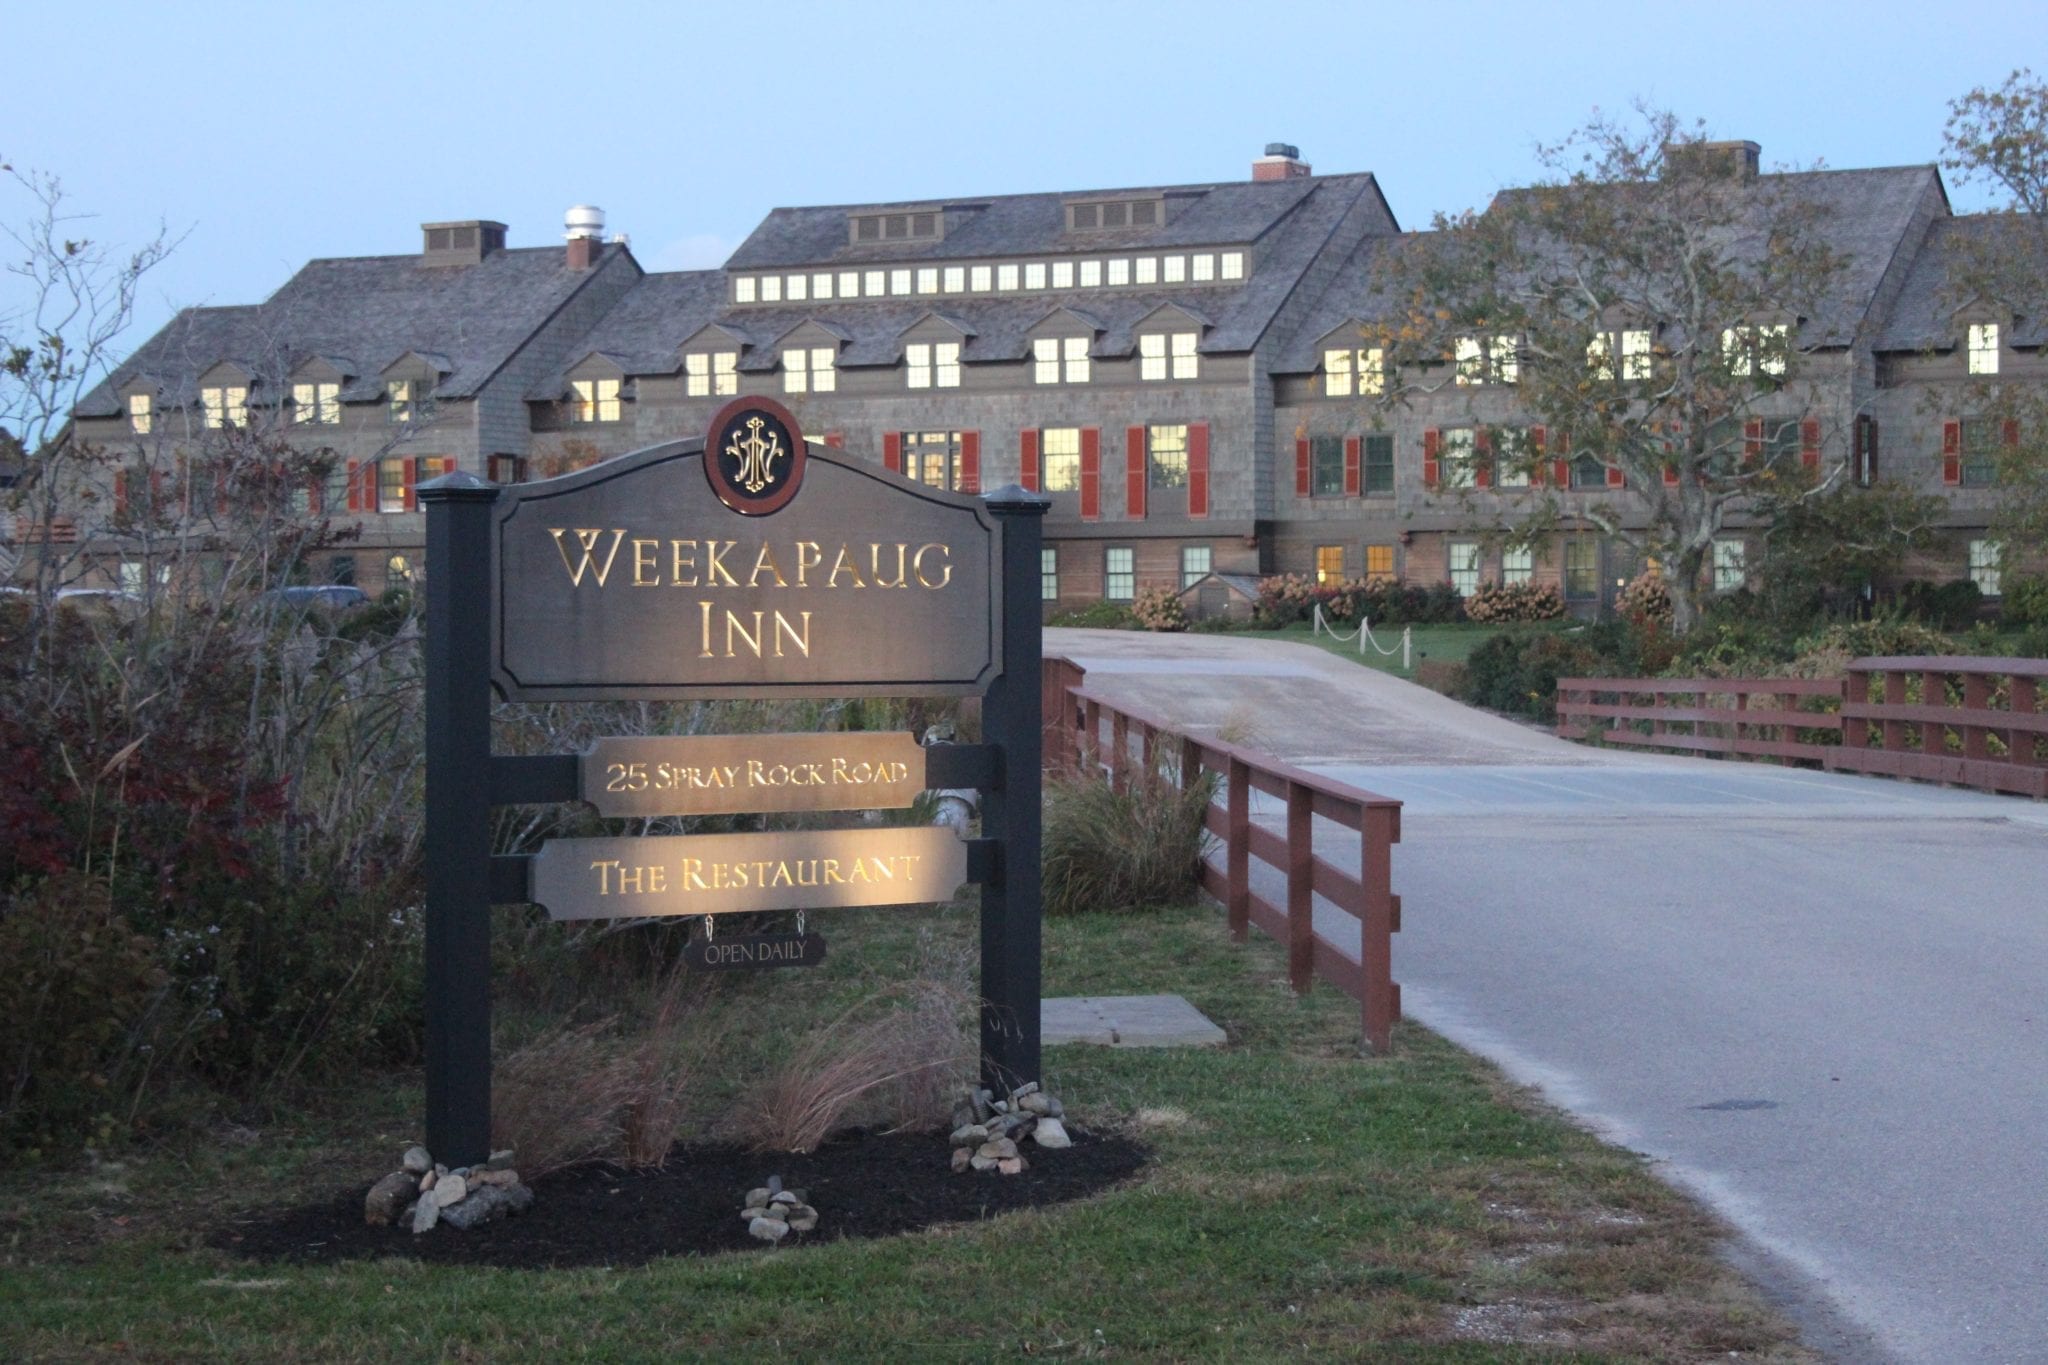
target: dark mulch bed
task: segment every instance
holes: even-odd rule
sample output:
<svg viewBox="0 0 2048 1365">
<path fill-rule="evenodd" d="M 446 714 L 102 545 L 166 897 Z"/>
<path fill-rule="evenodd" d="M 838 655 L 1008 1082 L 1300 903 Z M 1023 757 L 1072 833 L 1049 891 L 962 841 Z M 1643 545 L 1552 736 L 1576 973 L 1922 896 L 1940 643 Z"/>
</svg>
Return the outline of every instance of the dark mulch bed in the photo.
<svg viewBox="0 0 2048 1365">
<path fill-rule="evenodd" d="M 762 1154 L 727 1145 L 678 1146 L 660 1171 L 588 1164 L 534 1180 L 535 1206 L 525 1214 L 467 1231 L 441 1227 L 416 1237 L 407 1227 L 368 1227 L 362 1218 L 365 1184 L 315 1204 L 239 1219 L 209 1238 L 212 1245 L 246 1257 L 310 1264 L 398 1255 L 428 1262 L 523 1268 L 638 1265 L 666 1256 L 767 1249 L 748 1234 L 738 1215 L 746 1192 L 778 1174 L 788 1188 L 804 1190 L 821 1215 L 818 1229 L 786 1238 L 783 1249 L 822 1239 L 882 1237 L 1090 1197 L 1133 1177 L 1148 1159 L 1147 1150 L 1128 1140 L 1070 1129 L 1075 1145 L 1054 1151 L 1023 1144 L 1030 1167 L 1020 1175 L 950 1172 L 948 1145 L 935 1134 L 846 1134 L 807 1154 Z"/>
</svg>

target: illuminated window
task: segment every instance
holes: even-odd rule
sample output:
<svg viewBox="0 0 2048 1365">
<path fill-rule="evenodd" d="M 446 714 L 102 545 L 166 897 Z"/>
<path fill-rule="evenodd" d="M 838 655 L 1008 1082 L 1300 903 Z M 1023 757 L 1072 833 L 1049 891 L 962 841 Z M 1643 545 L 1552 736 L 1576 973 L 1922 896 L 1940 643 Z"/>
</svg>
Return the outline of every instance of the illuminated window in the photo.
<svg viewBox="0 0 2048 1365">
<path fill-rule="evenodd" d="M 616 379 L 572 380 L 572 398 L 570 406 L 570 420 L 576 423 L 615 422 L 621 419 L 620 381 Z"/>
<path fill-rule="evenodd" d="M 1502 488 L 1528 488 L 1532 482 L 1529 462 L 1532 454 L 1531 438 L 1527 428 L 1503 427 L 1493 431 L 1492 475 L 1495 486 Z"/>
<path fill-rule="evenodd" d="M 1025 264 L 1024 271 L 1024 287 L 1028 290 L 1040 290 L 1046 287 L 1046 265 L 1040 261 Z"/>
<path fill-rule="evenodd" d="M 1186 257 L 1177 255 L 1163 257 L 1161 281 L 1165 283 L 1180 283 L 1185 281 L 1186 267 Z"/>
<path fill-rule="evenodd" d="M 1996 323 L 1971 324 L 1968 329 L 1967 348 L 1968 352 L 1967 365 L 1968 373 L 1988 375 L 1999 373 L 1999 327 Z"/>
<path fill-rule="evenodd" d="M 1990 540 L 1971 540 L 1968 544 L 1968 575 L 1985 597 L 1999 597 L 2002 591 L 2002 547 L 1999 542 Z"/>
<path fill-rule="evenodd" d="M 1383 351 L 1379 347 L 1326 349 L 1323 356 L 1327 396 L 1338 397 L 1357 395 L 1371 396 L 1383 393 L 1384 383 Z"/>
<path fill-rule="evenodd" d="M 1068 289 L 1074 286 L 1074 263 L 1070 261 L 1057 261 L 1052 264 L 1052 286 L 1056 289 Z"/>
<path fill-rule="evenodd" d="M 1130 261 L 1126 259 L 1115 259 L 1108 262 L 1107 269 L 1107 283 L 1111 286 L 1121 286 L 1128 285 L 1130 281 Z"/>
<path fill-rule="evenodd" d="M 1016 290 L 1019 286 L 1019 267 L 1013 263 L 1006 263 L 998 266 L 996 287 L 999 292 Z"/>
<path fill-rule="evenodd" d="M 1210 282 L 1215 278 L 1215 257 L 1207 253 L 1194 255 L 1191 262 L 1192 268 L 1191 277 L 1194 282 Z"/>
<path fill-rule="evenodd" d="M 989 292 L 992 286 L 992 271 L 990 266 L 984 265 L 971 266 L 969 289 L 974 292 Z"/>
<path fill-rule="evenodd" d="M 1653 373 L 1650 334 L 1647 330 L 1628 329 L 1618 333 L 1622 358 L 1621 375 L 1624 380 L 1637 381 L 1649 379 Z M 1611 381 L 1615 374 L 1613 362 L 1616 333 L 1601 332 L 1594 335 L 1587 347 L 1588 366 L 1596 380 Z"/>
<path fill-rule="evenodd" d="M 126 404 L 129 424 L 134 434 L 143 435 L 151 434 L 153 427 L 153 396 L 146 394 L 135 394 L 128 396 Z"/>
<path fill-rule="evenodd" d="M 1479 584 L 1480 564 L 1480 545 L 1475 541 L 1451 541 L 1447 546 L 1449 577 L 1451 585 L 1460 596 L 1469 596 L 1476 591 Z"/>
<path fill-rule="evenodd" d="M 1320 435 L 1311 438 L 1311 495 L 1317 497 L 1340 496 L 1345 492 L 1343 438 L 1333 435 Z"/>
<path fill-rule="evenodd" d="M 908 295 L 911 291 L 912 271 L 906 267 L 889 271 L 889 293 L 893 296 Z"/>
<path fill-rule="evenodd" d="M 406 458 L 388 458 L 377 462 L 377 510 L 381 513 L 397 513 L 406 511 L 410 487 L 411 461 Z"/>
<path fill-rule="evenodd" d="M 782 281 L 780 276 L 764 276 L 759 279 L 760 298 L 762 302 L 780 302 L 782 297 Z"/>
<path fill-rule="evenodd" d="M 755 280 L 751 277 L 742 276 L 734 279 L 734 297 L 736 303 L 753 303 L 756 299 L 756 289 Z"/>
<path fill-rule="evenodd" d="M 828 300 L 834 297 L 834 275 L 828 272 L 822 272 L 812 275 L 812 295 L 815 299 Z"/>
<path fill-rule="evenodd" d="M 1045 429 L 1041 434 L 1042 490 L 1049 493 L 1078 491 L 1080 484 L 1080 430 L 1076 428 Z"/>
<path fill-rule="evenodd" d="M 423 381 L 411 380 L 392 380 L 387 384 L 388 414 L 390 422 L 403 423 L 429 420 L 433 414 L 432 403 Z"/>
<path fill-rule="evenodd" d="M 1033 340 L 1034 380 L 1041 384 L 1069 383 L 1074 384 L 1088 383 L 1090 378 L 1089 339 L 1084 337 L 1042 338 Z"/>
<path fill-rule="evenodd" d="M 931 294 L 939 292 L 940 273 L 937 267 L 918 268 L 916 275 L 916 289 L 918 294 Z"/>
<path fill-rule="evenodd" d="M 1158 263 L 1157 258 L 1144 257 L 1135 259 L 1135 283 L 1139 285 L 1149 285 L 1158 281 Z"/>
<path fill-rule="evenodd" d="M 886 276 L 883 270 L 868 270 L 863 274 L 863 294 L 867 297 L 880 297 L 886 293 Z"/>
<path fill-rule="evenodd" d="M 293 390 L 293 421 L 303 424 L 337 425 L 340 421 L 339 384 L 330 382 L 294 383 Z"/>
<path fill-rule="evenodd" d="M 685 356 L 686 397 L 733 396 L 737 392 L 736 351 L 718 351 L 707 353 L 695 353 Z"/>
<path fill-rule="evenodd" d="M 1212 547 L 1207 546 L 1183 546 L 1181 552 L 1181 582 L 1183 588 L 1191 586 L 1212 571 L 1213 557 Z"/>
<path fill-rule="evenodd" d="M 1502 581 L 1504 585 L 1514 586 L 1528 584 L 1533 576 L 1533 550 L 1528 546 L 1503 549 L 1502 562 Z"/>
<path fill-rule="evenodd" d="M 1713 588 L 1717 591 L 1730 591 L 1741 588 L 1746 580 L 1746 544 L 1740 539 L 1717 538 L 1712 543 Z"/>
<path fill-rule="evenodd" d="M 805 301 L 808 297 L 808 278 L 803 275 L 792 275 L 787 278 L 786 287 L 786 298 L 791 301 Z"/>
<path fill-rule="evenodd" d="M 1790 330 L 1786 323 L 1760 326 L 1741 326 L 1724 330 L 1722 341 L 1724 357 L 1729 373 L 1736 377 L 1750 377 L 1754 375 L 1783 376 L 1788 370 Z"/>
<path fill-rule="evenodd" d="M 1225 280 L 1238 280 L 1244 278 L 1245 268 L 1245 258 L 1243 252 L 1226 252 L 1221 255 L 1221 277 Z"/>
<path fill-rule="evenodd" d="M 1394 577 L 1394 547 L 1389 544 L 1375 544 L 1365 546 L 1365 565 L 1366 577 L 1373 580 L 1390 579 Z"/>
<path fill-rule="evenodd" d="M 390 556 L 387 562 L 387 581 L 393 585 L 404 585 L 412 583 L 413 571 L 406 556 L 400 554 Z"/>
<path fill-rule="evenodd" d="M 1083 288 L 1098 287 L 1102 282 L 1102 262 L 1095 260 L 1086 260 L 1080 263 L 1079 272 L 1079 283 Z"/>
<path fill-rule="evenodd" d="M 222 386 L 218 387 L 202 387 L 201 392 L 204 428 L 219 429 L 228 426 L 240 427 L 247 425 L 247 386 Z"/>
<path fill-rule="evenodd" d="M 1362 492 L 1366 495 L 1391 495 L 1394 491 L 1394 442 L 1391 434 L 1366 435 L 1362 440 Z"/>
<path fill-rule="evenodd" d="M 942 291 L 949 294 L 964 292 L 966 287 L 965 267 L 945 267 L 942 276 Z"/>
<path fill-rule="evenodd" d="M 931 432 L 903 432 L 900 439 L 904 474 L 913 480 L 941 490 L 954 491 L 959 488 L 961 433 L 954 431 L 935 431 Z"/>
<path fill-rule="evenodd" d="M 1150 487 L 1157 489 L 1185 489 L 1188 482 L 1188 429 L 1185 424 L 1152 426 L 1147 429 L 1148 475 Z"/>
<path fill-rule="evenodd" d="M 1142 380 L 1191 379 L 1198 377 L 1199 359 L 1197 348 L 1197 334 L 1193 332 L 1177 332 L 1172 334 L 1153 333 L 1140 336 L 1140 376 Z"/>
<path fill-rule="evenodd" d="M 838 274 L 838 293 L 840 298 L 855 298 L 861 295 L 861 274 L 855 271 L 843 271 Z"/>
<path fill-rule="evenodd" d="M 835 350 L 828 347 L 815 348 L 793 348 L 783 352 L 783 386 L 786 393 L 829 392 L 836 390 Z"/>
<path fill-rule="evenodd" d="M 1344 581 L 1344 548 L 1340 545 L 1317 545 L 1315 549 L 1315 576 L 1318 585 L 1334 585 Z"/>
<path fill-rule="evenodd" d="M 909 344 L 905 347 L 907 387 L 915 389 L 958 387 L 960 383 L 959 342 Z"/>
<path fill-rule="evenodd" d="M 1470 428 L 1450 428 L 1442 430 L 1440 438 L 1440 463 L 1439 482 L 1444 488 L 1461 489 L 1474 487 L 1476 483 L 1476 460 L 1474 431 Z"/>
<path fill-rule="evenodd" d="M 1057 601 L 1059 597 L 1059 584 L 1058 551 L 1057 547 L 1046 546 L 1041 548 L 1041 600 L 1046 601 Z"/>
<path fill-rule="evenodd" d="M 1134 549 L 1128 547 L 1106 547 L 1105 554 L 1104 594 L 1106 600 L 1119 601 L 1131 601 L 1135 595 Z"/>
<path fill-rule="evenodd" d="M 1461 387 L 1494 383 L 1515 384 L 1519 379 L 1519 348 L 1517 338 L 1511 335 L 1494 335 L 1485 338 L 1473 337 L 1459 337 L 1454 342 L 1454 382 Z"/>
</svg>

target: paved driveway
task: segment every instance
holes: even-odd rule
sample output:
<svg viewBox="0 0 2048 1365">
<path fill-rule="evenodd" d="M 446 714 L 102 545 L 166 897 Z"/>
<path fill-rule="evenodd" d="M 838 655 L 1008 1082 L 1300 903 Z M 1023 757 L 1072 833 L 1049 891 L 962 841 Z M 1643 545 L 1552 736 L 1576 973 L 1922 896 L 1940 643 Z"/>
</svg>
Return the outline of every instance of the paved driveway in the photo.
<svg viewBox="0 0 2048 1365">
<path fill-rule="evenodd" d="M 2048 1361 L 2048 804 L 1843 775 L 1582 749 L 1309 648 L 1252 638 L 1048 631 L 1048 648 L 1088 667 L 1090 685 L 1200 729 L 1248 725 L 1263 748 L 1406 803 L 1393 874 L 1405 908 L 1393 959 L 1407 1014 L 1486 1056 L 1714 1204 L 1745 1236 L 1736 1254 L 1801 1317 L 1814 1344 L 1845 1360 Z"/>
</svg>

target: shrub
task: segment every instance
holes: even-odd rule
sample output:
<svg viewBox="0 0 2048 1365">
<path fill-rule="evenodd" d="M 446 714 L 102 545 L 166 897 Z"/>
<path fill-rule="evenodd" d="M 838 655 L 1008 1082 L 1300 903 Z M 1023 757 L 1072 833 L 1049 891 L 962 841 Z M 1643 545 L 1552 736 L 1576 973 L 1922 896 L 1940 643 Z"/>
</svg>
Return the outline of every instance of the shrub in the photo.
<svg viewBox="0 0 2048 1365">
<path fill-rule="evenodd" d="M 1556 680 L 1561 676 L 1596 675 L 1604 671 L 1602 656 L 1582 639 L 1546 632 L 1502 632 L 1481 643 L 1466 660 L 1462 699 L 1497 711 L 1530 716 L 1547 722 L 1555 719 Z"/>
<path fill-rule="evenodd" d="M 1559 619 L 1565 615 L 1566 609 L 1562 596 L 1554 585 L 1537 585 L 1532 583 L 1500 584 L 1488 582 L 1482 585 L 1464 601 L 1465 614 L 1472 621 L 1485 624 L 1529 623 Z"/>
<path fill-rule="evenodd" d="M 1198 888 L 1199 864 L 1210 839 L 1205 822 L 1215 786 L 1213 775 L 1204 774 L 1183 790 L 1172 775 L 1156 771 L 1135 773 L 1126 792 L 1118 792 L 1096 774 L 1090 759 L 1083 775 L 1047 781 L 1045 796 L 1042 857 L 1044 909 L 1048 915 L 1128 911 L 1182 902 Z"/>
<path fill-rule="evenodd" d="M 1673 620 L 1673 609 L 1668 588 L 1658 571 L 1651 569 L 1639 574 L 1627 584 L 1617 598 L 1615 605 L 1618 614 L 1639 625 L 1652 622 L 1667 629 Z"/>
<path fill-rule="evenodd" d="M 1061 627 L 1111 629 L 1133 629 L 1136 623 L 1130 608 L 1119 603 L 1103 600 L 1080 608 L 1057 613 L 1048 621 L 1049 625 Z"/>
<path fill-rule="evenodd" d="M 1894 605 L 1900 614 L 1923 622 L 1940 630 L 1957 631 L 1967 629 L 1976 619 L 1984 602 L 1982 592 L 1973 581 L 1962 579 L 1939 584 L 1923 580 L 1910 580 L 1900 585 L 1894 596 Z"/>
<path fill-rule="evenodd" d="M 1270 628 L 1312 619 L 1314 607 L 1320 606 L 1326 622 L 1347 625 L 1364 618 L 1376 625 L 1447 623 L 1465 619 L 1465 600 L 1447 583 L 1428 585 L 1403 584 L 1384 579 L 1358 580 L 1319 585 L 1307 575 L 1286 574 L 1260 580 L 1255 622 Z"/>
<path fill-rule="evenodd" d="M 2048 626 L 2048 576 L 2030 575 L 2008 576 L 2002 585 L 2003 593 L 2000 609 L 2000 624 L 2013 628 Z"/>
<path fill-rule="evenodd" d="M 1165 587 L 1153 587 L 1138 591 L 1131 613 L 1137 624 L 1147 630 L 1161 632 L 1179 632 L 1189 629 L 1189 618 L 1183 602 L 1173 589 Z"/>
</svg>

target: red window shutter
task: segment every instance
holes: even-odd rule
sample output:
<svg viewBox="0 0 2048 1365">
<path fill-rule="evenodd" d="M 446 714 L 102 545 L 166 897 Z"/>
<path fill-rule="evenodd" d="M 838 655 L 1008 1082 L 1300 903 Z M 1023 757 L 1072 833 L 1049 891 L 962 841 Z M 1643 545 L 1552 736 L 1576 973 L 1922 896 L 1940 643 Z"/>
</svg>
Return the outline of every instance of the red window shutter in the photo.
<svg viewBox="0 0 2048 1365">
<path fill-rule="evenodd" d="M 1081 514 L 1084 520 L 1098 520 L 1100 515 L 1100 428 L 1083 427 L 1080 436 L 1080 496 Z"/>
<path fill-rule="evenodd" d="M 1345 439 L 1344 448 L 1344 491 L 1347 496 L 1359 496 L 1361 489 L 1361 438 L 1357 436 L 1350 436 Z"/>
<path fill-rule="evenodd" d="M 1530 442 L 1533 465 L 1531 472 L 1531 485 L 1539 487 L 1544 486 L 1548 480 L 1548 466 L 1544 461 L 1547 439 L 1547 429 L 1543 426 L 1537 425 L 1530 428 Z"/>
<path fill-rule="evenodd" d="M 827 431 L 824 437 L 825 446 L 836 449 L 845 449 L 845 436 L 844 431 Z"/>
<path fill-rule="evenodd" d="M 890 471 L 900 473 L 902 469 L 901 440 L 900 433 L 888 432 L 883 435 L 883 465 Z"/>
<path fill-rule="evenodd" d="M 1422 476 L 1425 487 L 1434 488 L 1438 486 L 1440 477 L 1439 462 L 1439 448 L 1440 434 L 1437 428 L 1427 428 L 1423 434 L 1423 457 Z"/>
<path fill-rule="evenodd" d="M 410 512 L 416 510 L 416 484 L 422 480 L 424 470 L 428 462 L 424 457 L 416 457 L 403 463 L 403 511 Z"/>
<path fill-rule="evenodd" d="M 1298 436 L 1296 444 L 1296 496 L 1303 498 L 1311 497 L 1310 450 L 1310 440 L 1305 436 Z"/>
<path fill-rule="evenodd" d="M 1622 470 L 1617 467 L 1609 467 L 1606 471 L 1606 486 L 1612 489 L 1620 489 L 1626 487 L 1626 479 Z"/>
<path fill-rule="evenodd" d="M 113 497 L 116 517 L 125 517 L 129 511 L 128 476 L 125 470 L 117 470 L 113 477 Z"/>
<path fill-rule="evenodd" d="M 346 466 L 346 477 L 348 500 L 348 510 L 352 512 L 361 512 L 366 510 L 363 494 L 364 490 L 363 469 L 359 461 L 350 460 Z"/>
<path fill-rule="evenodd" d="M 1474 455 L 1475 459 L 1474 486 L 1478 488 L 1491 487 L 1493 480 L 1492 451 L 1490 431 L 1483 427 L 1474 431 Z"/>
<path fill-rule="evenodd" d="M 1190 423 L 1188 440 L 1189 484 L 1189 517 L 1202 518 L 1208 516 L 1209 480 L 1209 423 Z"/>
<path fill-rule="evenodd" d="M 1673 465 L 1666 465 L 1662 471 L 1662 482 L 1667 487 L 1676 487 L 1679 483 L 1678 469 Z"/>
<path fill-rule="evenodd" d="M 1556 438 L 1551 466 L 1552 478 L 1556 486 L 1562 489 L 1570 489 L 1570 465 L 1568 457 L 1570 441 L 1568 432 L 1560 432 Z"/>
<path fill-rule="evenodd" d="M 1944 422 L 1942 444 L 1943 469 L 1942 477 L 1944 485 L 1955 486 L 1960 485 L 1960 453 L 1961 445 L 1960 422 L 1952 420 Z"/>
<path fill-rule="evenodd" d="M 981 481 L 978 431 L 962 431 L 961 439 L 960 493 L 977 494 L 981 491 Z"/>
<path fill-rule="evenodd" d="M 1036 492 L 1040 491 L 1039 433 L 1035 430 L 1025 430 L 1020 433 L 1020 479 L 1023 487 L 1028 491 Z"/>
<path fill-rule="evenodd" d="M 2002 443 L 2007 447 L 2016 447 L 2020 444 L 2019 421 L 2015 418 L 2006 418 L 2003 423 L 2001 433 Z"/>
<path fill-rule="evenodd" d="M 319 474 L 315 473 L 307 476 L 306 482 L 308 498 L 308 514 L 316 517 L 325 514 L 323 481 Z"/>
<path fill-rule="evenodd" d="M 1800 429 L 1802 467 L 1811 472 L 1818 472 L 1820 465 L 1820 424 L 1818 419 L 1809 418 L 1801 420 Z"/>
<path fill-rule="evenodd" d="M 1752 418 L 1745 422 L 1743 463 L 1752 464 L 1761 458 L 1763 446 L 1763 433 L 1764 425 L 1761 419 Z"/>
<path fill-rule="evenodd" d="M 1147 512 L 1147 454 L 1146 427 L 1133 425 L 1126 428 L 1126 484 L 1127 516 L 1131 519 L 1143 519 Z"/>
</svg>

